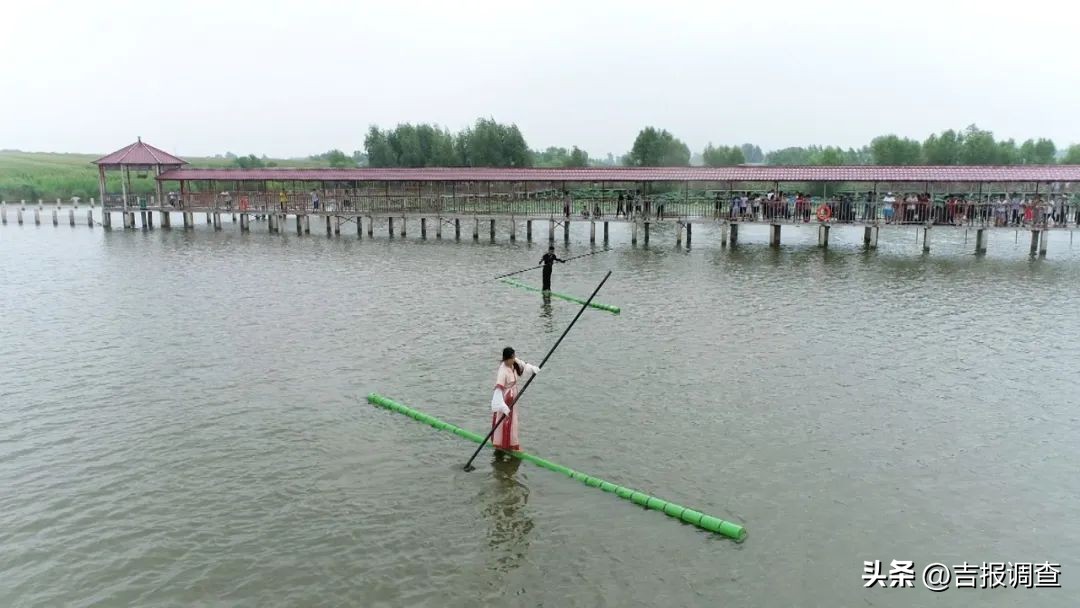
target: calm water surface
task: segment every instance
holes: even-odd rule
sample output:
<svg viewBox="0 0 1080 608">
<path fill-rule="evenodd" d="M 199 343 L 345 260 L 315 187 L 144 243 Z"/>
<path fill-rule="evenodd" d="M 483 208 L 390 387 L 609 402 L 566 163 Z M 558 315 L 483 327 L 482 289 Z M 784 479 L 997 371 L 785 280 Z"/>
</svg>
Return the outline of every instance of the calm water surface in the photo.
<svg viewBox="0 0 1080 608">
<path fill-rule="evenodd" d="M 511 343 L 525 359 L 538 362 L 576 312 L 576 306 L 482 279 L 535 263 L 546 245 L 500 242 L 274 235 L 226 229 L 126 232 L 11 224 L 0 230 L 0 605 L 5 606 L 1075 606 L 1078 602 L 1080 463 L 1080 316 L 1080 247 L 1056 232 L 1045 261 L 1028 258 L 1026 233 L 994 232 L 987 257 L 973 257 L 974 233 L 935 231 L 932 254 L 924 256 L 912 230 L 884 232 L 877 252 L 860 251 L 861 230 L 835 229 L 829 252 L 814 248 L 815 231 L 785 228 L 783 249 L 768 249 L 766 226 L 743 228 L 738 250 L 720 249 L 718 231 L 697 227 L 692 250 L 676 249 L 672 227 L 655 228 L 651 247 L 631 247 L 625 227 L 612 226 L 613 250 L 557 268 L 555 290 L 586 296 L 608 268 L 615 272 L 597 300 L 624 307 L 621 315 L 587 311 L 522 401 L 524 447 L 551 460 L 746 525 L 750 538 L 738 545 L 531 465 L 493 464 L 486 454 L 473 474 L 460 471 L 472 444 L 365 403 L 364 395 L 375 390 L 453 423 L 481 430 L 500 348 Z M 932 592 L 861 588 L 862 561 L 876 559 L 955 563 L 992 561 L 1061 562 L 1064 589 Z M 590 251 L 584 224 L 558 250 L 566 256 Z"/>
</svg>

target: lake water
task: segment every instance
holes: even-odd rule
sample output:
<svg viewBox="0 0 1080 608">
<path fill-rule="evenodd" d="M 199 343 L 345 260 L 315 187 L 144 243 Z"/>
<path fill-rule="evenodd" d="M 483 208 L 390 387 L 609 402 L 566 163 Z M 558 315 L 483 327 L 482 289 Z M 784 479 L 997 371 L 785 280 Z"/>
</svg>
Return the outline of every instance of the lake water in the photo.
<svg viewBox="0 0 1080 608">
<path fill-rule="evenodd" d="M 512 344 L 526 361 L 539 362 L 578 307 L 483 279 L 534 264 L 547 244 L 488 242 L 406 239 L 366 238 L 266 234 L 265 222 L 246 235 L 227 221 L 225 230 L 106 232 L 97 229 L 12 224 L 0 230 L 0 606 L 22 606 L 1075 606 L 1078 602 L 1080 463 L 1080 243 L 1073 249 L 1068 232 L 1054 233 L 1046 260 L 1029 258 L 1027 233 L 993 232 L 986 257 L 973 256 L 974 232 L 936 230 L 931 254 L 923 256 L 913 229 L 883 231 L 877 252 L 861 251 L 861 229 L 834 229 L 829 251 L 817 249 L 816 230 L 785 228 L 783 248 L 770 250 L 765 225 L 742 228 L 739 249 L 721 249 L 717 230 L 698 226 L 691 250 L 676 248 L 672 226 L 654 227 L 651 246 L 630 247 L 627 227 L 612 226 L 612 249 L 556 268 L 555 290 L 585 297 L 608 269 L 615 272 L 596 300 L 622 307 L 622 315 L 587 311 L 521 401 L 523 448 L 550 460 L 745 525 L 749 539 L 739 545 L 529 464 L 497 464 L 485 453 L 472 474 L 460 469 L 475 445 L 365 403 L 373 390 L 452 423 L 483 431 L 500 349 Z M 863 589 L 863 560 L 931 562 L 1061 562 L 1063 589 L 1000 590 Z M 587 226 L 579 223 L 559 253 L 565 257 L 589 251 Z"/>
</svg>

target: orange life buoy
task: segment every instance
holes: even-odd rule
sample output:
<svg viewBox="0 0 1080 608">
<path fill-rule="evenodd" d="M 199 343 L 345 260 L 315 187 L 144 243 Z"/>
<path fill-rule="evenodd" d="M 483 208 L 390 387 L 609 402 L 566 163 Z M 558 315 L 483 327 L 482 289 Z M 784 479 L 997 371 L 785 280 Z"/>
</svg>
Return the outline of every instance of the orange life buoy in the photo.
<svg viewBox="0 0 1080 608">
<path fill-rule="evenodd" d="M 243 195 L 240 199 L 240 209 L 243 210 L 247 210 L 249 204 L 248 197 L 244 196 Z"/>
<path fill-rule="evenodd" d="M 818 208 L 816 213 L 817 219 L 822 222 L 828 221 L 832 216 L 831 208 L 827 205 L 823 205 Z"/>
</svg>

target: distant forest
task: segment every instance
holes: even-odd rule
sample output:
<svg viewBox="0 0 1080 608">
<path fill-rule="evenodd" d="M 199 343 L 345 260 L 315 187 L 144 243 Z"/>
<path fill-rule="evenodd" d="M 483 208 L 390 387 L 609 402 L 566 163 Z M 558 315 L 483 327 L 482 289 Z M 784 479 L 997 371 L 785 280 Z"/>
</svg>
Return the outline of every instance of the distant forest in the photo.
<svg viewBox="0 0 1080 608">
<path fill-rule="evenodd" d="M 963 129 L 935 133 L 920 141 L 891 134 L 879 136 L 860 148 L 815 145 L 803 147 L 791 147 L 765 152 L 756 144 L 707 146 L 698 153 L 692 153 L 688 145 L 667 130 L 649 126 L 639 132 L 630 150 L 622 156 L 591 157 L 578 146 L 531 149 L 517 125 L 499 123 L 491 119 L 480 119 L 472 126 L 455 134 L 437 125 L 403 123 L 389 130 L 371 126 L 364 139 L 363 149 L 347 154 L 340 150 L 332 150 L 311 159 L 324 161 L 335 167 L 371 166 L 376 167 L 477 166 L 514 167 L 656 166 L 732 166 L 746 164 L 788 165 L 962 165 L 1080 164 L 1080 144 L 1061 150 L 1048 138 L 1031 139 L 1018 143 L 1012 139 L 997 140 L 993 133 L 973 124 Z"/>
</svg>

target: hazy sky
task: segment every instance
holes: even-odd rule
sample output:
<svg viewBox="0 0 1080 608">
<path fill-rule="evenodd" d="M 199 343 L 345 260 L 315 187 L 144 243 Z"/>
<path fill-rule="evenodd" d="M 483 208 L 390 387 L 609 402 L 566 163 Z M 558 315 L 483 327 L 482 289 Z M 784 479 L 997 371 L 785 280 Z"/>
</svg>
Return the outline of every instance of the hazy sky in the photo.
<svg viewBox="0 0 1080 608">
<path fill-rule="evenodd" d="M 707 143 L 756 143 L 767 149 L 816 143 L 858 147 L 877 134 L 890 132 L 922 139 L 931 132 L 976 123 L 1003 138 L 1052 137 L 1060 146 L 1080 142 L 1080 57 L 1075 30 L 1080 10 L 1074 1 L 1027 0 L 1023 2 L 903 1 L 604 2 L 547 0 L 539 2 L 430 2 L 216 1 L 152 2 L 9 0 L 0 7 L 0 78 L 0 147 L 44 151 L 108 152 L 138 137 L 182 156 L 229 152 L 289 156 L 361 148 L 367 126 L 430 121 L 457 130 L 483 115 L 519 125 L 531 147 L 580 145 L 594 155 L 626 152 L 641 126 L 667 127 L 697 152 Z"/>
</svg>

